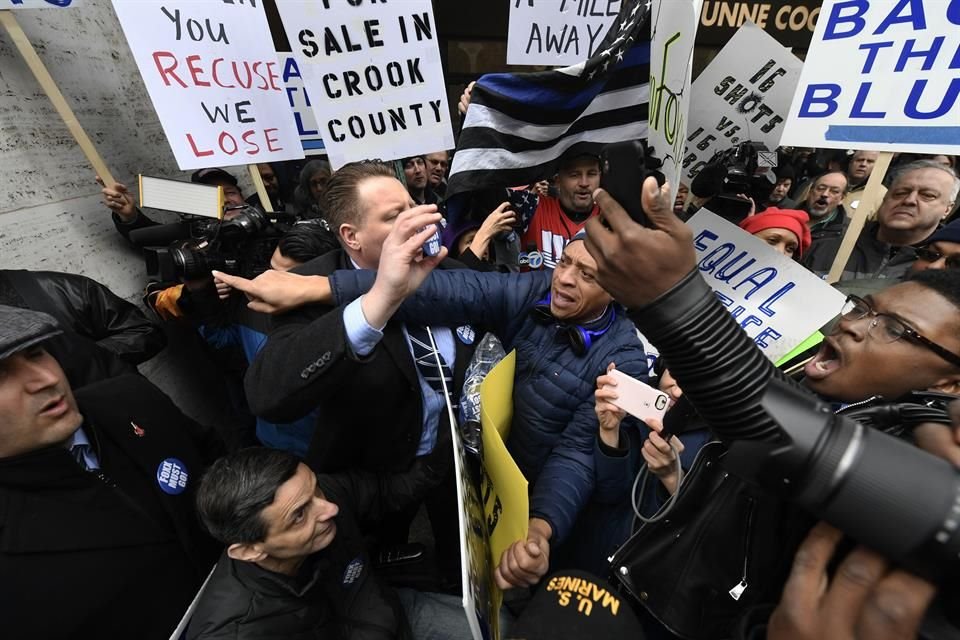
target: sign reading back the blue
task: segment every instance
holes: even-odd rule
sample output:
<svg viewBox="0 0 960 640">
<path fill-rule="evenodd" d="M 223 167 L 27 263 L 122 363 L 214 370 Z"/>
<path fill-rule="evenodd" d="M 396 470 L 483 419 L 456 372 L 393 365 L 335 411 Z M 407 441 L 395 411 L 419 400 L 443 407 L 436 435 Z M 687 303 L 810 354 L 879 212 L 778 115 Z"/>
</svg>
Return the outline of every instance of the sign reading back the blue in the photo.
<svg viewBox="0 0 960 640">
<path fill-rule="evenodd" d="M 952 154 L 960 154 L 960 0 L 824 0 L 815 32 L 797 88 L 781 144 L 813 147 L 848 148 Z"/>
</svg>

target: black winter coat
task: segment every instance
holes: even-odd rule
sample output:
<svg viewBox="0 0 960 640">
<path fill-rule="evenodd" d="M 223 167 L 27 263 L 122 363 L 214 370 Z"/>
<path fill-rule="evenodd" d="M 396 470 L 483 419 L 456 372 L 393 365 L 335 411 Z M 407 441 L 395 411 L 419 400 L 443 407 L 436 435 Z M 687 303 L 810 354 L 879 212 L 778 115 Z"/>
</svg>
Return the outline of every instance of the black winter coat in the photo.
<svg viewBox="0 0 960 640">
<path fill-rule="evenodd" d="M 219 451 L 201 438 L 201 427 L 184 416 L 162 392 L 140 376 L 123 376 L 76 391 L 76 398 L 84 419 L 83 429 L 93 444 L 101 464 L 100 473 L 83 470 L 65 448 L 56 446 L 0 460 L 0 599 L 3 636 L 10 638 L 76 639 L 166 639 L 172 633 L 214 562 L 219 547 L 201 531 L 194 515 L 193 494 L 205 466 Z M 187 473 L 186 486 L 179 495 L 161 491 L 159 477 L 163 464 L 175 458 Z"/>
</svg>

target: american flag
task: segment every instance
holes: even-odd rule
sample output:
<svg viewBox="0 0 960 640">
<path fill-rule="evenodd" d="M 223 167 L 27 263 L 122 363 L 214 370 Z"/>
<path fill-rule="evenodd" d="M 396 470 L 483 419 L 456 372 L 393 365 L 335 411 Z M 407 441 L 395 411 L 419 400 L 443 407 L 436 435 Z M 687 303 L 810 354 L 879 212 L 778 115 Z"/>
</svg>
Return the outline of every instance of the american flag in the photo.
<svg viewBox="0 0 960 640">
<path fill-rule="evenodd" d="M 528 184 L 553 173 L 558 159 L 565 153 L 596 153 L 606 143 L 646 138 L 649 100 L 650 22 L 650 2 L 646 0 L 622 0 L 620 11 L 596 52 L 589 60 L 573 66 L 544 72 L 484 75 L 477 81 L 458 142 L 448 183 L 447 196 L 483 188 Z"/>
</svg>

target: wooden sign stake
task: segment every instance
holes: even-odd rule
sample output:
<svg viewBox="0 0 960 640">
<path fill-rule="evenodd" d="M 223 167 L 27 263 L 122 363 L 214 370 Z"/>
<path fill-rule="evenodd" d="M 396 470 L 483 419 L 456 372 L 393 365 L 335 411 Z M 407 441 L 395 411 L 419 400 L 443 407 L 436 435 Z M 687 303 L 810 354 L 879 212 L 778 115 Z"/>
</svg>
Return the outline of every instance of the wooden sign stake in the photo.
<svg viewBox="0 0 960 640">
<path fill-rule="evenodd" d="M 5 29 L 35 77 L 92 166 L 107 186 L 113 185 L 115 181 L 110 171 L 82 127 L 51 76 L 16 19 L 12 11 L 0 9 L 0 23 Z"/>
<path fill-rule="evenodd" d="M 263 181 L 256 164 L 247 165 L 250 176 L 254 184 L 256 192 L 259 196 L 261 204 L 261 208 L 268 213 L 273 213 L 274 211 L 271 201 L 266 191 Z"/>
<path fill-rule="evenodd" d="M 868 181 L 863 195 L 852 217 L 844 236 L 838 252 L 827 277 L 827 282 L 833 284 L 840 280 L 844 269 L 852 253 L 853 248 L 863 229 L 869 212 L 873 210 L 877 200 L 881 198 L 880 187 L 893 157 L 893 152 L 880 152 Z"/>
</svg>

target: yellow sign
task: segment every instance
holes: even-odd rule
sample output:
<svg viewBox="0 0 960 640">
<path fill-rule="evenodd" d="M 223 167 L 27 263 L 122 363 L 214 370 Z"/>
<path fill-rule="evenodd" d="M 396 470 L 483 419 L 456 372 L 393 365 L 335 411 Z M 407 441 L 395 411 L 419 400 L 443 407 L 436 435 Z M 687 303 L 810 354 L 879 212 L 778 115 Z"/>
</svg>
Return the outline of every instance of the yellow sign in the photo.
<svg viewBox="0 0 960 640">
<path fill-rule="evenodd" d="M 528 532 L 529 508 L 528 483 L 507 450 L 505 442 L 508 436 L 513 414 L 512 396 L 516 362 L 516 351 L 509 354 L 488 373 L 481 386 L 480 399 L 483 455 L 483 475 L 481 481 L 481 493 L 487 525 L 493 566 L 497 566 L 504 551 L 517 540 L 525 540 Z"/>
</svg>

